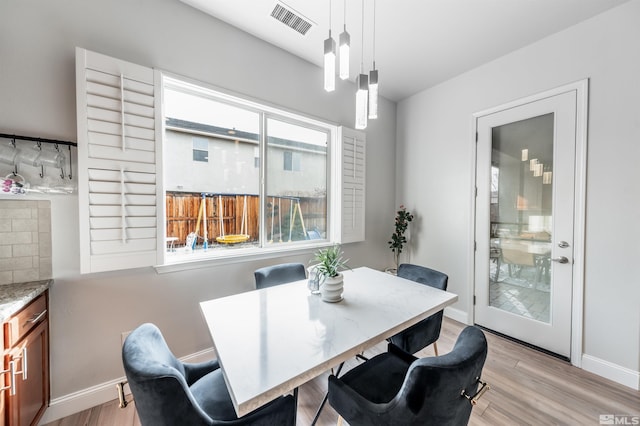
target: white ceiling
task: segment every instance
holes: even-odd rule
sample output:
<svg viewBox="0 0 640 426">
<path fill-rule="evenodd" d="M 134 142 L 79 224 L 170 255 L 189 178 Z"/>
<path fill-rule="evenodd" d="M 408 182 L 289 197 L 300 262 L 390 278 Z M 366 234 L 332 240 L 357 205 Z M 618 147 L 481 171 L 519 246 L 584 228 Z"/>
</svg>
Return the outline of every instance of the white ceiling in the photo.
<svg viewBox="0 0 640 426">
<path fill-rule="evenodd" d="M 354 80 L 360 69 L 362 46 L 362 5 L 364 1 L 364 45 L 363 60 L 365 73 L 373 67 L 373 7 L 375 2 L 375 58 L 381 96 L 397 101 L 451 78 L 623 3 L 628 0 L 349 0 L 346 5 L 346 27 L 351 36 L 350 80 Z M 323 60 L 323 40 L 328 37 L 330 5 L 332 34 L 336 42 L 343 29 L 345 0 L 179 0 L 319 66 Z M 293 10 L 314 24 L 304 36 L 269 16 L 277 2 Z"/>
</svg>

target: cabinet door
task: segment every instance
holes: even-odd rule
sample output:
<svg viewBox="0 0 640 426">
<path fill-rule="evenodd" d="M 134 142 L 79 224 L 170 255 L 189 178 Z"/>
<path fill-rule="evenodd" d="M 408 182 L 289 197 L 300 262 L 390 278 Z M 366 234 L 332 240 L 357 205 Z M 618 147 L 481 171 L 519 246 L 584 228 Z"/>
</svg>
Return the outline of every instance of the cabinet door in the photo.
<svg viewBox="0 0 640 426">
<path fill-rule="evenodd" d="M 9 411 L 9 424 L 22 426 L 35 425 L 48 406 L 49 396 L 48 359 L 48 320 L 45 320 L 33 330 L 15 347 L 9 353 L 10 360 L 14 362 L 14 378 L 15 394 L 9 391 L 8 403 Z"/>
</svg>

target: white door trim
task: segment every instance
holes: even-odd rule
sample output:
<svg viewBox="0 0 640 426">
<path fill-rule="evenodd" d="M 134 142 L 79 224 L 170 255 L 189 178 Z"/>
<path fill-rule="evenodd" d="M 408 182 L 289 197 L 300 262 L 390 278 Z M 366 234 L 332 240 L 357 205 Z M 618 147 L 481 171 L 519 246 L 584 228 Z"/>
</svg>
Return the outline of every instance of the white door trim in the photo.
<svg viewBox="0 0 640 426">
<path fill-rule="evenodd" d="M 472 150 L 471 160 L 472 164 L 471 190 L 475 197 L 476 187 L 477 123 L 479 118 L 488 115 L 524 104 L 529 103 L 571 91 L 576 91 L 576 126 L 574 224 L 574 262 L 573 269 L 574 277 L 572 294 L 571 331 L 571 352 L 570 361 L 574 366 L 581 367 L 583 350 L 583 324 L 585 235 L 587 143 L 588 105 L 588 79 L 584 79 L 575 82 L 475 113 L 472 116 L 471 136 Z M 475 224 L 476 210 L 475 201 L 471 205 L 471 212 L 469 228 L 470 258 L 468 275 L 473 277 L 473 284 L 469 289 L 469 305 L 467 309 L 469 313 L 469 323 L 473 323 L 475 316 L 474 308 L 475 282 Z"/>
</svg>

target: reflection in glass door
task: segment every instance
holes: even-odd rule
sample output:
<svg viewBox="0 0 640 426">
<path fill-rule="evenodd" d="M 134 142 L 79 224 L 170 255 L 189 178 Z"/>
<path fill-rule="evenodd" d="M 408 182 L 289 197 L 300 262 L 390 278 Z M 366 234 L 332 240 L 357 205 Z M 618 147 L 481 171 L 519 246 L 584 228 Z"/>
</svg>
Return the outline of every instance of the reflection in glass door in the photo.
<svg viewBox="0 0 640 426">
<path fill-rule="evenodd" d="M 548 323 L 550 319 L 552 213 L 554 113 L 539 116 L 491 128 L 491 165 L 489 291 L 489 306 L 528 318 Z"/>
</svg>

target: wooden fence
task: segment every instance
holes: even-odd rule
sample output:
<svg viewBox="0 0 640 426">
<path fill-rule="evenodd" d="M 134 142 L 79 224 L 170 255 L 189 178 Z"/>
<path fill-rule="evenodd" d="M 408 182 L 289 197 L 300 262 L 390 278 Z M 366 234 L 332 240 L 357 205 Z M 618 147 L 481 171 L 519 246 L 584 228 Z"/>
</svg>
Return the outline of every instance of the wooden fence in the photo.
<svg viewBox="0 0 640 426">
<path fill-rule="evenodd" d="M 218 236 L 225 236 L 243 234 L 249 235 L 248 242 L 257 242 L 259 238 L 259 197 L 255 195 L 232 194 L 207 196 L 203 199 L 200 193 L 166 192 L 166 236 L 177 238 L 174 246 L 185 246 L 187 235 L 193 232 L 198 235 L 197 244 L 203 244 L 204 228 L 206 223 L 208 244 L 214 244 Z M 315 230 L 323 237 L 326 229 L 326 198 L 269 197 L 267 198 L 266 215 L 266 235 L 270 242 L 284 242 L 308 239 L 308 231 Z"/>
</svg>

